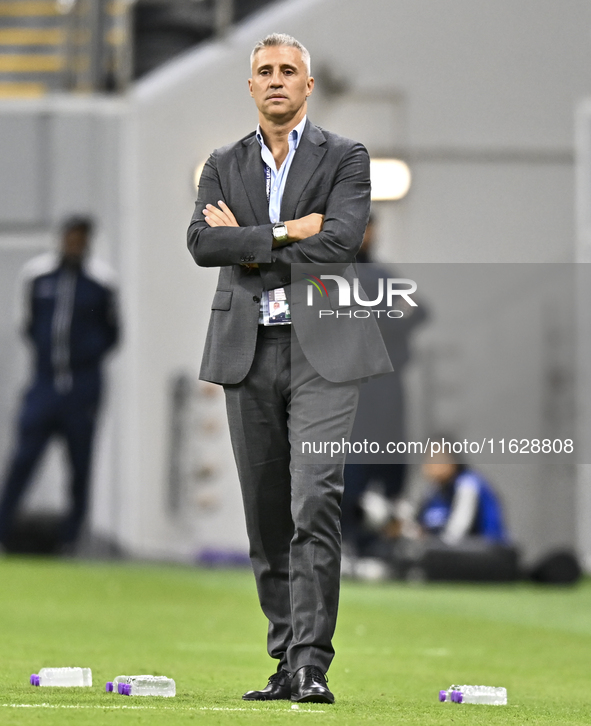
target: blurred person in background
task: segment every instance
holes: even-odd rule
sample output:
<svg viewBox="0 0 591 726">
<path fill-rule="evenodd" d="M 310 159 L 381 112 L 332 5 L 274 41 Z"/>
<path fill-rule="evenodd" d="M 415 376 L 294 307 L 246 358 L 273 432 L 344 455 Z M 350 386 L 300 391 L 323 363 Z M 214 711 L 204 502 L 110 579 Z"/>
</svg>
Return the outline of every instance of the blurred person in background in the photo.
<svg viewBox="0 0 591 726">
<path fill-rule="evenodd" d="M 63 521 L 60 536 L 61 551 L 65 554 L 74 552 L 87 509 L 93 440 L 102 387 L 101 365 L 105 356 L 118 341 L 118 321 L 113 273 L 105 264 L 88 256 L 93 223 L 88 216 L 71 216 L 62 223 L 59 250 L 36 257 L 26 264 L 21 274 L 22 293 L 20 302 L 19 329 L 31 346 L 34 362 L 33 380 L 25 394 L 18 418 L 15 450 L 8 465 L 0 501 L 0 543 L 4 546 L 8 540 L 18 506 L 49 440 L 59 436 L 65 440 L 71 471 L 69 512 Z"/>
<path fill-rule="evenodd" d="M 423 476 L 431 485 L 431 490 L 418 506 L 403 498 L 393 502 L 382 493 L 371 489 L 365 491 L 359 501 L 364 528 L 374 536 L 363 555 L 342 574 L 365 580 L 381 580 L 393 577 L 412 579 L 420 572 L 420 579 L 470 580 L 475 579 L 504 581 L 516 579 L 517 573 L 517 550 L 509 540 L 499 497 L 483 475 L 460 462 L 453 454 L 445 452 L 425 457 L 421 468 Z"/>
<path fill-rule="evenodd" d="M 380 442 L 382 451 L 388 442 L 406 441 L 405 417 L 404 372 L 410 358 L 410 340 L 415 329 L 427 319 L 428 315 L 425 305 L 419 301 L 418 307 L 410 307 L 402 297 L 396 305 L 404 313 L 403 317 L 394 319 L 383 316 L 376 316 L 394 371 L 391 375 L 371 380 L 361 388 L 355 423 L 351 437 L 352 442 L 367 440 Z M 366 493 L 369 487 L 378 487 L 380 492 L 392 504 L 400 497 L 404 489 L 407 467 L 405 462 L 372 462 L 355 463 L 355 455 L 348 455 L 344 476 L 345 488 L 342 502 L 343 574 L 349 575 L 357 565 L 356 560 L 370 555 L 379 536 L 373 527 L 366 527 L 362 501 L 367 500 Z M 385 279 L 398 276 L 394 270 L 374 262 L 376 226 L 374 218 L 371 214 L 361 247 L 356 256 L 358 277 L 369 299 L 375 299 L 380 278 Z"/>
<path fill-rule="evenodd" d="M 422 468 L 423 476 L 433 485 L 433 489 L 419 509 L 417 521 L 424 533 L 438 537 L 445 543 L 451 545 L 456 544 L 467 537 L 480 537 L 492 543 L 503 543 L 507 541 L 507 534 L 500 501 L 492 486 L 483 475 L 459 462 L 452 453 L 442 452 L 425 458 Z"/>
</svg>

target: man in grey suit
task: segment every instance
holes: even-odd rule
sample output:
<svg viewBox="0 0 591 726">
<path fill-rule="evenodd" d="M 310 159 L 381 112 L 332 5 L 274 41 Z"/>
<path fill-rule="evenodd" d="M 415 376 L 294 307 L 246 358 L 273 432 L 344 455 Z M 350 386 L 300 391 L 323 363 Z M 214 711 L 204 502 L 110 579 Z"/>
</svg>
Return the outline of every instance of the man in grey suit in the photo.
<svg viewBox="0 0 591 726">
<path fill-rule="evenodd" d="M 303 282 L 292 278 L 292 264 L 329 265 L 329 271 L 353 282 L 353 262 L 363 237 L 370 206 L 369 158 L 364 146 L 316 127 L 307 118 L 307 99 L 314 87 L 308 51 L 290 35 L 272 34 L 256 45 L 251 56 L 252 75 L 248 85 L 259 112 L 259 128 L 243 139 L 213 152 L 202 171 L 195 211 L 188 232 L 188 246 L 198 265 L 221 267 L 208 330 L 200 378 L 224 385 L 231 438 L 242 490 L 251 557 L 261 606 L 269 621 L 268 653 L 280 663 L 264 689 L 243 694 L 246 700 L 289 699 L 300 702 L 334 702 L 325 677 L 334 654 L 331 642 L 336 623 L 340 574 L 340 501 L 342 496 L 344 455 L 314 458 L 303 454 L 303 441 L 341 441 L 351 434 L 361 380 L 393 370 L 374 319 L 356 320 L 353 306 L 330 325 L 305 303 Z M 273 319 L 272 305 L 278 299 L 288 311 L 279 321 Z M 338 310 L 336 287 L 331 286 L 329 303 Z"/>
</svg>

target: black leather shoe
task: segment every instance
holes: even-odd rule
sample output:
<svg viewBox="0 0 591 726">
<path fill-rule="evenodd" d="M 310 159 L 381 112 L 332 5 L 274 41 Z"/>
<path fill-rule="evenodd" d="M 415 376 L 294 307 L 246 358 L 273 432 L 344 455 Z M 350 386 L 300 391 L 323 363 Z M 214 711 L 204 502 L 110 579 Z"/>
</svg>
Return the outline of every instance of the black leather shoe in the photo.
<svg viewBox="0 0 591 726">
<path fill-rule="evenodd" d="M 291 682 L 291 700 L 297 702 L 327 703 L 330 704 L 334 703 L 334 696 L 328 688 L 326 678 L 320 669 L 315 666 L 303 666 L 295 672 Z"/>
<path fill-rule="evenodd" d="M 264 689 L 257 691 L 249 691 L 242 696 L 242 700 L 289 700 L 291 695 L 291 674 L 285 670 L 281 669 L 270 677 L 267 685 Z"/>
</svg>

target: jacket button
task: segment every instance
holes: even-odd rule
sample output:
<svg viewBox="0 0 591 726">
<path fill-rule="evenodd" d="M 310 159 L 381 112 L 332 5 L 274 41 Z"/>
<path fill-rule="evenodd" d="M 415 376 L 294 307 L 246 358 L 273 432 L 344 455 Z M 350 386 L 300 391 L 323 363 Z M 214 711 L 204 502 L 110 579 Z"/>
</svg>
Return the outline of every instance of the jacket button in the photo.
<svg viewBox="0 0 591 726">
<path fill-rule="evenodd" d="M 254 297 L 253 295 L 253 300 L 255 303 L 259 303 L 260 302 L 260 298 L 259 297 L 255 295 Z"/>
</svg>

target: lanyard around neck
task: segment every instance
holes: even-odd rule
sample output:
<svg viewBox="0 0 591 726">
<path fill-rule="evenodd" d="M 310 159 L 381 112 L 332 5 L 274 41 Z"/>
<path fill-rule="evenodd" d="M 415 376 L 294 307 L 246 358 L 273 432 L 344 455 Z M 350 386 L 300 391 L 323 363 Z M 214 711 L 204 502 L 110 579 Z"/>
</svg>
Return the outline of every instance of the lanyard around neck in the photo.
<svg viewBox="0 0 591 726">
<path fill-rule="evenodd" d="M 267 202 L 271 201 L 270 200 L 271 190 L 271 168 L 264 162 L 265 177 L 266 183 L 266 192 Z"/>
</svg>

